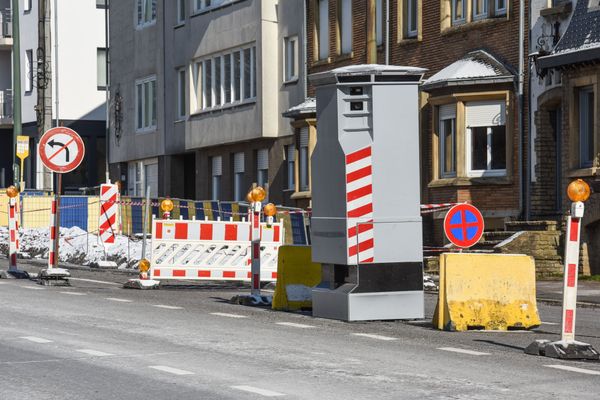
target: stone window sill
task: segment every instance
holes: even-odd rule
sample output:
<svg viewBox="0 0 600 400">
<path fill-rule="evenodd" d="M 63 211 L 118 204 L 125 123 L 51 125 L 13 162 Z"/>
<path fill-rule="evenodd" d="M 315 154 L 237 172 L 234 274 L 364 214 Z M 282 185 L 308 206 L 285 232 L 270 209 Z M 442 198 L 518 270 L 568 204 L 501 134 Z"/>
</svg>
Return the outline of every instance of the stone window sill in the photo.
<svg viewBox="0 0 600 400">
<path fill-rule="evenodd" d="M 597 175 L 598 169 L 597 167 L 592 167 L 588 168 L 574 169 L 568 172 L 567 176 L 571 178 L 575 178 L 592 177 Z"/>
<path fill-rule="evenodd" d="M 312 197 L 310 191 L 304 191 L 302 192 L 296 192 L 290 196 L 290 198 L 295 200 L 298 199 L 309 199 Z"/>
<path fill-rule="evenodd" d="M 475 186 L 498 185 L 509 185 L 513 183 L 509 177 L 503 176 L 505 177 L 464 177 L 444 178 L 436 179 L 430 182 L 427 187 L 431 188 L 453 186 Z"/>
</svg>

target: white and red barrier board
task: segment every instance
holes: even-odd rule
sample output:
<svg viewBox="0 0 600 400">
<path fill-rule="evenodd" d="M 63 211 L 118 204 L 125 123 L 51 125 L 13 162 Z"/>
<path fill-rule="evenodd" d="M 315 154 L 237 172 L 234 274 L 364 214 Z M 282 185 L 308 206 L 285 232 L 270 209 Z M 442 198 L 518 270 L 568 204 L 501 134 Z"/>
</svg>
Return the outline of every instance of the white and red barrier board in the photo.
<svg viewBox="0 0 600 400">
<path fill-rule="evenodd" d="M 114 184 L 102 184 L 100 190 L 100 205 L 101 207 L 99 221 L 99 232 L 101 240 L 104 246 L 111 245 L 115 243 L 116 234 L 118 230 L 118 222 L 117 218 L 118 208 L 118 186 Z"/>
<path fill-rule="evenodd" d="M 251 222 L 216 221 L 153 220 L 150 278 L 158 280 L 232 280 L 251 281 Z M 277 258 L 279 246 L 283 245 L 284 229 L 280 222 L 270 225 L 261 222 L 261 281 L 277 281 Z"/>
</svg>

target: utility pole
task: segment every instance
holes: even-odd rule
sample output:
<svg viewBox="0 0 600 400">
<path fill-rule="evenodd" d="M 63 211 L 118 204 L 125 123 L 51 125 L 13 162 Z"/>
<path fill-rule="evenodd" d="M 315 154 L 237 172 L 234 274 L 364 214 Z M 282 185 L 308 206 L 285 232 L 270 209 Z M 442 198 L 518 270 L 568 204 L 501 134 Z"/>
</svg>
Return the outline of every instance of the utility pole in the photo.
<svg viewBox="0 0 600 400">
<path fill-rule="evenodd" d="M 376 0 L 367 0 L 367 64 L 377 64 L 377 49 L 376 26 Z"/>
<path fill-rule="evenodd" d="M 38 139 L 48 130 L 52 127 L 52 86 L 51 63 L 51 8 L 48 0 L 38 0 L 38 38 L 37 61 L 37 107 L 36 105 Z M 43 167 L 42 187 L 49 190 L 52 186 L 52 173 Z"/>
<path fill-rule="evenodd" d="M 13 173 L 13 182 L 17 183 L 20 177 L 15 174 L 16 170 L 14 166 L 16 165 L 16 150 L 17 136 L 21 135 L 22 129 L 21 100 L 21 87 L 20 48 L 19 10 L 19 0 L 12 0 L 12 24 L 13 46 L 13 139 L 11 153 L 12 151 Z"/>
</svg>

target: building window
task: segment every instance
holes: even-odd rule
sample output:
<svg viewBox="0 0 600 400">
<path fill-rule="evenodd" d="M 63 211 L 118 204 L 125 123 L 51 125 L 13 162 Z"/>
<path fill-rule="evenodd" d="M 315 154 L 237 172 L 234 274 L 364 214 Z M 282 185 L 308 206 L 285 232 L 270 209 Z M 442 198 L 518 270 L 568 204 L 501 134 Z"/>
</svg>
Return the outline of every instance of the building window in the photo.
<svg viewBox="0 0 600 400">
<path fill-rule="evenodd" d="M 157 0 L 137 0 L 137 27 L 143 27 L 155 23 L 157 14 Z"/>
<path fill-rule="evenodd" d="M 318 52 L 320 60 L 326 60 L 329 56 L 329 0 L 318 0 L 318 10 L 319 14 L 318 19 Z"/>
<path fill-rule="evenodd" d="M 185 68 L 180 68 L 177 72 L 178 103 L 177 104 L 178 115 L 177 115 L 179 119 L 185 119 L 186 115 L 186 73 Z"/>
<path fill-rule="evenodd" d="M 33 54 L 32 50 L 26 50 L 26 62 L 25 69 L 26 67 L 25 74 L 26 72 L 25 87 L 25 92 L 32 92 L 33 88 L 34 71 L 33 68 Z"/>
<path fill-rule="evenodd" d="M 586 87 L 579 89 L 579 124 L 580 146 L 580 167 L 591 167 L 593 164 L 595 155 L 594 136 L 594 128 L 595 124 L 594 111 L 594 94 L 593 87 Z"/>
<path fill-rule="evenodd" d="M 256 98 L 256 47 L 249 47 L 224 54 L 213 56 L 205 60 L 196 61 L 194 68 L 194 84 L 196 96 L 196 111 L 235 103 L 244 100 L 252 100 Z"/>
<path fill-rule="evenodd" d="M 295 156 L 296 148 L 293 144 L 285 147 L 286 164 L 287 180 L 287 186 L 288 190 L 295 190 Z"/>
<path fill-rule="evenodd" d="M 150 196 L 154 197 L 158 197 L 158 161 L 155 159 L 148 159 L 148 160 L 128 162 L 128 184 L 127 188 L 129 196 L 139 196 L 141 197 L 146 195 L 146 188 L 150 187 Z"/>
<path fill-rule="evenodd" d="M 222 156 L 213 156 L 211 162 L 212 169 L 211 173 L 212 177 L 211 182 L 211 200 L 221 200 L 221 187 L 222 165 Z"/>
<path fill-rule="evenodd" d="M 298 37 L 296 36 L 284 38 L 285 56 L 285 81 L 287 82 L 298 79 Z"/>
<path fill-rule="evenodd" d="M 32 0 L 23 0 L 23 11 L 26 13 L 30 12 L 32 7 Z"/>
<path fill-rule="evenodd" d="M 136 131 L 140 132 L 145 131 L 150 131 L 156 129 L 157 123 L 157 108 L 156 101 L 157 97 L 156 90 L 156 77 L 155 76 L 136 81 Z"/>
<path fill-rule="evenodd" d="M 407 38 L 412 38 L 417 37 L 418 33 L 418 0 L 406 0 L 405 20 L 406 31 L 405 33 Z"/>
<path fill-rule="evenodd" d="M 208 8 L 212 6 L 213 6 L 215 1 L 207 0 L 195 0 L 195 9 L 196 11 L 200 11 Z"/>
<path fill-rule="evenodd" d="M 108 53 L 106 48 L 97 48 L 97 90 L 106 90 L 108 85 L 107 76 L 107 57 Z"/>
<path fill-rule="evenodd" d="M 186 6 L 187 0 L 177 0 L 177 24 L 183 24 L 185 23 L 186 15 Z"/>
<path fill-rule="evenodd" d="M 440 106 L 438 109 L 439 117 L 439 143 L 440 165 L 440 177 L 451 177 L 456 176 L 456 105 L 454 104 Z"/>
<path fill-rule="evenodd" d="M 243 180 L 245 171 L 245 156 L 243 152 L 238 152 L 233 155 L 233 169 L 234 177 L 233 181 L 234 185 L 234 201 L 243 201 L 245 193 L 244 188 L 244 184 Z"/>
<path fill-rule="evenodd" d="M 479 19 L 483 19 L 488 17 L 488 0 L 472 0 L 473 19 L 475 20 Z"/>
<path fill-rule="evenodd" d="M 303 192 L 309 190 L 309 127 L 303 127 L 300 129 L 299 140 L 299 163 L 298 167 L 299 173 L 299 190 Z"/>
<path fill-rule="evenodd" d="M 108 0 L 96 0 L 96 8 L 100 9 L 104 9 L 108 8 Z M 32 0 L 27 0 L 30 1 Z"/>
<path fill-rule="evenodd" d="M 507 11 L 506 0 L 495 0 L 495 15 L 505 15 Z"/>
<path fill-rule="evenodd" d="M 350 54 L 352 51 L 352 0 L 339 0 L 338 5 L 339 14 L 338 23 L 339 27 L 340 53 L 343 54 Z"/>
<path fill-rule="evenodd" d="M 463 24 L 466 20 L 466 0 L 452 0 L 452 25 L 458 24 Z"/>
<path fill-rule="evenodd" d="M 376 42 L 378 46 L 383 44 L 383 23 L 384 23 L 383 19 L 384 15 L 383 4 L 383 0 L 376 0 Z"/>
<path fill-rule="evenodd" d="M 268 149 L 259 149 L 257 152 L 257 184 L 264 188 L 268 183 L 268 170 L 269 162 L 268 153 Z"/>
<path fill-rule="evenodd" d="M 471 102 L 465 104 L 467 140 L 467 169 L 469 176 L 501 176 L 506 174 L 506 149 L 505 102 L 493 101 L 486 101 L 484 102 Z"/>
</svg>

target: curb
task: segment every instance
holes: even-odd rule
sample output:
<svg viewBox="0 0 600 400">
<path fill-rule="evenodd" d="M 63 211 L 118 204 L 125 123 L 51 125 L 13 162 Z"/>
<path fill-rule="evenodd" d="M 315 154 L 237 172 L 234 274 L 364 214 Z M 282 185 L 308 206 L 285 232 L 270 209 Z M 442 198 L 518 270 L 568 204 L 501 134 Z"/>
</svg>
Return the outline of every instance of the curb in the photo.
<svg viewBox="0 0 600 400">
<path fill-rule="evenodd" d="M 548 305 L 557 306 L 562 306 L 562 301 L 560 300 L 550 299 L 538 298 L 537 301 Z M 578 302 L 576 303 L 577 307 L 586 308 L 600 309 L 600 304 L 596 303 L 584 302 Z"/>
</svg>

